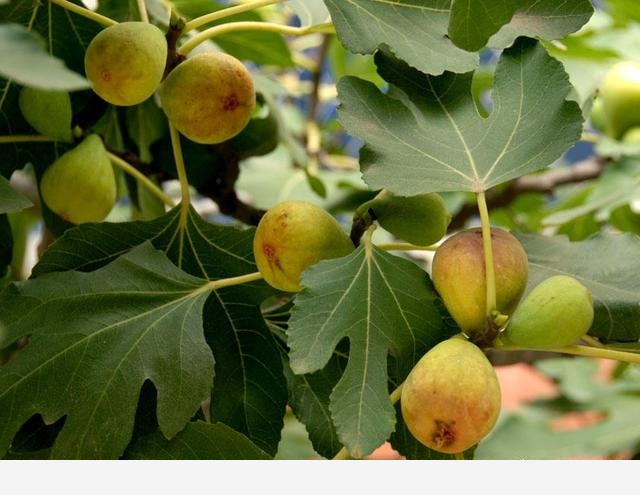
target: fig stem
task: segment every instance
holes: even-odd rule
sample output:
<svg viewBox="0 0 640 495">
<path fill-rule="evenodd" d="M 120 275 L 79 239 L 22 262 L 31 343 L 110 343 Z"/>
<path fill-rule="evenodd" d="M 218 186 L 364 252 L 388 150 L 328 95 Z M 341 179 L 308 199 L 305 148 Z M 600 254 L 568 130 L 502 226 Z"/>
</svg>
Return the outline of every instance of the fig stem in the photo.
<svg viewBox="0 0 640 495">
<path fill-rule="evenodd" d="M 180 236 L 179 249 L 179 268 L 181 268 L 181 263 L 184 245 L 184 234 L 186 230 L 188 222 L 190 203 L 190 195 L 189 184 L 181 146 L 181 140 L 180 135 L 175 127 L 169 121 L 169 129 L 174 158 L 176 166 L 177 176 L 180 184 L 181 192 L 180 214 L 179 225 Z"/>
<path fill-rule="evenodd" d="M 243 21 L 241 22 L 231 22 L 209 28 L 201 32 L 187 41 L 180 47 L 179 52 L 185 55 L 201 43 L 211 38 L 228 33 L 239 31 L 250 31 L 273 32 L 298 36 L 316 32 L 332 32 L 333 28 L 333 23 L 328 23 L 303 27 L 296 27 L 259 21 Z"/>
<path fill-rule="evenodd" d="M 214 291 L 222 288 L 229 287 L 242 284 L 260 280 L 263 278 L 262 274 L 259 272 L 255 272 L 249 274 L 233 277 L 221 279 L 209 282 L 207 286 L 210 290 Z"/>
<path fill-rule="evenodd" d="M 119 168 L 136 179 L 165 204 L 170 207 L 175 207 L 175 203 L 172 198 L 167 195 L 160 187 L 153 182 L 146 176 L 126 161 L 110 152 L 108 152 L 109 158 L 113 165 L 117 166 Z"/>
<path fill-rule="evenodd" d="M 586 142 L 596 144 L 601 140 L 600 135 L 590 132 L 583 132 L 581 136 L 580 140 Z"/>
<path fill-rule="evenodd" d="M 375 246 L 379 248 L 388 251 L 410 251 L 414 250 L 423 251 L 436 251 L 438 246 L 434 245 L 426 246 L 415 245 L 406 243 L 382 243 Z"/>
<path fill-rule="evenodd" d="M 25 142 L 56 142 L 57 140 L 48 136 L 42 135 L 7 135 L 5 136 L 0 136 L 0 144 L 20 143 Z"/>
<path fill-rule="evenodd" d="M 495 271 L 492 247 L 491 234 L 491 228 L 488 209 L 484 191 L 477 193 L 477 202 L 480 215 L 482 229 L 483 247 L 485 263 L 486 295 L 486 315 L 490 318 L 496 307 L 496 292 Z"/>
<path fill-rule="evenodd" d="M 146 7 L 145 2 L 145 0 L 137 0 L 137 6 L 139 11 L 140 19 L 142 22 L 149 23 L 149 18 Z"/>
<path fill-rule="evenodd" d="M 530 351 L 551 352 L 591 357 L 616 360 L 622 362 L 640 364 L 640 354 L 630 352 L 613 350 L 600 347 L 592 347 L 581 345 L 573 345 L 564 347 L 539 349 L 517 346 L 498 342 L 494 347 L 499 350 L 514 351 Z"/>
<path fill-rule="evenodd" d="M 56 4 L 70 11 L 87 18 L 92 20 L 106 27 L 118 24 L 118 22 L 108 17 L 104 16 L 84 7 L 74 4 L 69 1 L 65 0 L 51 0 L 51 3 Z"/>
<path fill-rule="evenodd" d="M 606 346 L 597 339 L 588 335 L 585 335 L 580 338 L 584 342 L 588 345 L 592 347 L 604 348 Z"/>
<path fill-rule="evenodd" d="M 237 14 L 263 7 L 284 2 L 286 0 L 257 0 L 255 1 L 222 9 L 193 19 L 185 24 L 185 31 L 197 29 L 205 24 Z"/>
<path fill-rule="evenodd" d="M 400 400 L 403 386 L 405 382 L 404 381 L 394 389 L 391 393 L 389 397 L 391 404 L 394 405 Z M 344 446 L 331 460 L 347 460 L 350 456 L 348 449 Z"/>
</svg>

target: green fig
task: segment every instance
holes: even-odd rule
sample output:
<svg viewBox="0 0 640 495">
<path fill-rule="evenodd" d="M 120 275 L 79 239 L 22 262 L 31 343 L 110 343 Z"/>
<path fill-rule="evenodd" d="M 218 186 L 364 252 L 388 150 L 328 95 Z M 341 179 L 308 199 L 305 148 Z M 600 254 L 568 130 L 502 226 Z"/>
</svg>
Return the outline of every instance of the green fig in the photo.
<svg viewBox="0 0 640 495">
<path fill-rule="evenodd" d="M 612 66 L 606 74 L 600 87 L 599 95 L 603 102 L 603 108 L 606 119 L 606 126 L 609 136 L 618 139 L 630 128 L 640 124 L 640 63 L 633 61 L 621 61 Z"/>
<path fill-rule="evenodd" d="M 486 327 L 486 283 L 485 264 L 482 231 L 479 227 L 459 232 L 445 240 L 437 249 L 432 264 L 432 279 L 436 289 L 440 295 L 446 308 L 465 334 L 472 337 L 483 335 Z M 528 263 L 527 256 L 520 242 L 511 234 L 501 229 L 492 228 L 491 232 L 496 288 L 496 310 L 505 315 L 511 315 L 515 309 L 523 294 L 526 287 L 528 272 Z"/>
<path fill-rule="evenodd" d="M 506 328 L 498 337 L 501 342 L 514 344 L 520 346 L 539 348 L 549 348 L 562 347 L 573 344 L 587 333 L 593 321 L 594 315 L 592 296 L 589 290 L 573 277 L 562 275 L 558 275 L 546 279 L 534 288 L 518 307 L 509 321 Z"/>
<path fill-rule="evenodd" d="M 23 87 L 20 92 L 19 97 L 19 106 L 22 114 L 27 122 L 39 133 L 55 139 L 59 141 L 72 142 L 72 131 L 71 127 L 72 117 L 72 110 L 70 97 L 68 93 L 63 91 L 49 90 L 43 90 L 27 87 Z"/>
<path fill-rule="evenodd" d="M 40 190 L 43 200 L 50 209 L 63 219 L 76 224 L 87 222 L 97 222 L 103 220 L 111 210 L 115 203 L 117 191 L 116 182 L 112 166 L 100 137 L 96 135 L 90 135 L 77 146 L 59 157 L 53 164 L 48 167 L 42 177 L 40 184 Z"/>
<path fill-rule="evenodd" d="M 401 409 L 404 421 L 412 435 L 423 444 L 436 451 L 444 453 L 460 453 L 472 447 L 485 437 L 493 428 L 498 418 L 501 406 L 501 391 L 494 368 L 480 349 L 462 337 L 454 337 L 440 343 L 427 352 L 418 362 L 408 375 L 401 392 Z"/>
<path fill-rule="evenodd" d="M 169 120 L 179 132 L 192 141 L 202 144 L 216 144 L 230 139 L 239 134 L 249 122 L 256 103 L 256 95 L 252 76 L 245 66 L 233 56 L 220 52 L 208 52 L 195 55 L 178 65 L 167 77 L 160 87 L 159 93 L 163 109 Z"/>
<path fill-rule="evenodd" d="M 254 256 L 259 270 L 268 284 L 280 290 L 291 292 L 299 291 L 302 287 L 300 283 L 301 274 L 305 269 L 321 260 L 346 256 L 354 250 L 353 244 L 336 219 L 323 209 L 311 203 L 297 200 L 291 200 L 276 204 L 263 216 L 256 230 L 253 243 Z"/>
<path fill-rule="evenodd" d="M 374 217 L 384 229 L 401 239 L 416 245 L 430 245 L 440 240 L 446 233 L 451 217 L 441 196 L 435 192 L 407 197 L 397 196 L 385 192 L 363 205 L 359 210 L 364 209 L 363 214 L 373 212 Z"/>
<path fill-rule="evenodd" d="M 85 73 L 93 89 L 101 98 L 112 104 L 120 106 L 129 106 L 143 102 L 155 92 L 163 77 L 167 55 L 167 43 L 164 35 L 158 27 L 145 22 L 123 22 L 104 29 L 93 38 L 85 52 Z"/>
</svg>

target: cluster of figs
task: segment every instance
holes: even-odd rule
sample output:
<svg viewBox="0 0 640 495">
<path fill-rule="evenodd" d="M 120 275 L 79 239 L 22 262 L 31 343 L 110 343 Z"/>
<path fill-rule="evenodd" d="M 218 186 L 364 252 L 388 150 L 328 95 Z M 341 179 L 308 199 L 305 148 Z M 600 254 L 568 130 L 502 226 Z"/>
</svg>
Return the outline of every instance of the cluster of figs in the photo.
<svg viewBox="0 0 640 495">
<path fill-rule="evenodd" d="M 433 260 L 431 277 L 435 287 L 461 333 L 434 346 L 417 363 L 405 381 L 401 396 L 401 409 L 405 423 L 413 435 L 426 446 L 442 453 L 461 453 L 475 445 L 491 431 L 500 412 L 500 389 L 493 367 L 477 343 L 497 322 L 486 314 L 486 276 L 481 229 L 469 229 L 453 234 L 438 246 Z M 171 70 L 166 72 L 168 47 L 164 34 L 152 23 L 124 22 L 105 28 L 92 40 L 85 53 L 85 73 L 94 91 L 104 100 L 119 107 L 140 104 L 158 92 L 159 102 L 170 123 L 183 135 L 196 143 L 215 144 L 233 138 L 247 125 L 255 106 L 256 96 L 251 74 L 240 61 L 223 52 L 202 52 L 184 60 Z M 588 331 L 594 318 L 591 292 L 573 277 L 564 275 L 553 276 L 541 282 L 521 301 L 527 285 L 528 267 L 527 255 L 517 238 L 502 229 L 491 229 L 491 235 L 495 272 L 496 314 L 503 318 L 496 341 L 540 350 L 573 344 Z M 333 216 L 321 208 L 308 202 L 291 200 L 277 204 L 264 215 L 254 234 L 254 256 L 259 270 L 269 284 L 283 292 L 301 291 L 301 272 L 321 260 L 346 256 L 354 250 L 353 242 Z M 89 134 L 47 168 L 40 180 L 40 195 L 51 210 L 71 223 L 97 222 L 106 218 L 117 198 L 116 180 L 108 153 L 99 135 Z M 445 236 L 451 218 L 441 197 L 434 193 L 405 197 L 382 193 L 356 210 L 356 220 L 369 224 L 375 222 L 398 238 L 417 245 L 435 244 Z M 71 103 L 68 93 L 24 87 L 18 100 L 24 118 L 37 132 L 62 142 L 73 143 Z"/>
<path fill-rule="evenodd" d="M 459 454 L 473 447 L 493 429 L 501 409 L 501 393 L 495 370 L 483 351 L 488 333 L 493 332 L 491 344 L 540 349 L 553 349 L 573 344 L 586 334 L 593 322 L 594 312 L 591 292 L 576 279 L 567 275 L 553 275 L 535 286 L 522 301 L 528 278 L 528 261 L 526 253 L 518 239 L 506 230 L 491 228 L 491 239 L 495 271 L 496 307 L 491 316 L 487 316 L 485 261 L 481 228 L 472 228 L 455 233 L 437 246 L 432 264 L 431 275 L 434 286 L 448 311 L 462 332 L 433 346 L 415 365 L 405 380 L 401 393 L 401 409 L 404 421 L 413 436 L 427 447 L 442 453 Z M 257 265 L 265 280 L 276 289 L 293 292 L 303 289 L 300 278 L 305 269 L 321 260 L 346 256 L 356 248 L 335 218 L 323 209 L 305 201 L 291 200 L 278 203 L 265 214 L 257 228 L 254 239 L 254 255 Z M 420 245 L 437 244 L 446 234 L 450 218 L 442 198 L 435 193 L 406 197 L 395 196 L 384 192 L 356 209 L 354 221 L 375 222 L 398 238 Z"/>
<path fill-rule="evenodd" d="M 94 92 L 105 101 L 116 106 L 130 106 L 142 103 L 157 93 L 160 104 L 170 123 L 185 137 L 199 144 L 217 144 L 233 138 L 246 127 L 256 106 L 256 94 L 251 73 L 237 58 L 223 52 L 215 51 L 201 52 L 176 64 L 168 59 L 168 46 L 166 37 L 157 26 L 144 22 L 122 22 L 103 29 L 91 41 L 86 50 L 84 62 L 86 76 Z M 46 169 L 40 180 L 40 193 L 47 206 L 60 217 L 75 224 L 101 221 L 108 215 L 117 200 L 117 184 L 109 155 L 100 137 L 94 133 L 85 136 L 68 151 L 64 153 Z M 57 141 L 73 143 L 71 100 L 68 93 L 23 87 L 19 97 L 19 104 L 23 117 L 36 131 Z M 172 70 L 165 70 L 171 64 Z"/>
</svg>

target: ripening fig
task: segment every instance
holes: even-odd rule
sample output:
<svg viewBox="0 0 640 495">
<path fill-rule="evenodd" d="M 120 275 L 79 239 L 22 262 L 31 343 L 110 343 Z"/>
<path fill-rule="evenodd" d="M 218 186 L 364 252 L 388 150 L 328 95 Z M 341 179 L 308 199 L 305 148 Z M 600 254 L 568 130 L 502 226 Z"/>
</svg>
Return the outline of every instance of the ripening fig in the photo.
<svg viewBox="0 0 640 495">
<path fill-rule="evenodd" d="M 506 328 L 498 337 L 501 342 L 522 346 L 540 348 L 562 347 L 573 344 L 587 333 L 593 321 L 594 315 L 592 296 L 589 290 L 573 277 L 562 275 L 558 275 L 546 279 L 534 288 L 521 303 L 512 316 Z"/>
<path fill-rule="evenodd" d="M 165 69 L 167 54 L 167 43 L 164 35 L 159 28 L 149 23 L 137 22 L 124 22 L 105 28 L 92 39 L 85 53 L 85 73 L 93 89 L 101 98 L 112 104 L 120 106 L 129 106 L 143 102 L 154 93 L 161 81 Z"/>
<path fill-rule="evenodd" d="M 451 217 L 441 196 L 436 193 L 423 194 L 407 197 L 397 196 L 385 193 L 364 204 L 361 208 L 373 211 L 375 218 L 383 228 L 397 237 L 411 243 L 419 245 L 430 245 L 440 240 L 446 233 Z"/>
<path fill-rule="evenodd" d="M 635 126 L 628 129 L 624 134 L 622 138 L 622 142 L 626 144 L 633 144 L 635 145 L 640 144 L 640 126 Z"/>
<path fill-rule="evenodd" d="M 256 230 L 253 243 L 254 256 L 259 270 L 267 283 L 280 290 L 293 292 L 301 290 L 300 277 L 305 269 L 321 260 L 346 256 L 354 250 L 354 246 L 336 219 L 323 209 L 311 203 L 297 200 L 291 200 L 276 204 L 263 216 Z"/>
<path fill-rule="evenodd" d="M 23 87 L 20 92 L 19 97 L 19 106 L 22 114 L 27 122 L 39 133 L 55 139 L 59 141 L 72 142 L 72 131 L 71 127 L 72 117 L 72 110 L 70 97 L 68 93 L 63 91 L 49 90 L 44 90 L 27 87 Z"/>
<path fill-rule="evenodd" d="M 601 84 L 599 94 L 602 99 L 608 134 L 617 140 L 631 127 L 640 125 L 640 63 L 633 61 L 621 61 L 612 66 L 606 74 Z"/>
<path fill-rule="evenodd" d="M 162 84 L 159 91 L 163 109 L 169 120 L 179 132 L 192 141 L 203 144 L 216 144 L 230 139 L 240 133 L 249 122 L 256 103 L 256 96 L 252 76 L 245 66 L 233 56 L 220 52 L 208 52 L 198 54 L 181 63 L 170 73 Z"/>
<path fill-rule="evenodd" d="M 113 169 L 101 139 L 96 135 L 90 135 L 77 146 L 59 157 L 53 164 L 48 167 L 42 177 L 40 184 L 40 191 L 43 199 L 49 208 L 63 219 L 76 224 L 87 222 L 97 222 L 103 220 L 111 210 L 116 200 L 117 189 Z"/>
<path fill-rule="evenodd" d="M 456 322 L 467 336 L 482 335 L 486 324 L 486 286 L 485 263 L 482 234 L 481 228 L 474 228 L 456 233 L 440 245 L 436 251 L 432 265 L 432 280 L 447 309 Z M 496 310 L 505 315 L 511 315 L 519 302 L 526 287 L 528 272 L 528 263 L 527 256 L 521 244 L 513 235 L 501 229 L 492 228 L 491 232 L 496 286 Z"/>
<path fill-rule="evenodd" d="M 603 102 L 601 96 L 596 96 L 593 102 L 589 118 L 592 127 L 596 130 L 601 132 L 606 133 L 606 129 L 607 125 Z"/>
<path fill-rule="evenodd" d="M 427 352 L 418 362 L 408 375 L 401 392 L 401 409 L 404 421 L 412 435 L 423 444 L 436 451 L 444 453 L 460 453 L 472 447 L 485 437 L 493 428 L 499 415 L 501 404 L 501 395 L 499 383 L 493 367 L 481 350 L 472 343 L 461 337 L 454 337 L 440 343 Z"/>
</svg>

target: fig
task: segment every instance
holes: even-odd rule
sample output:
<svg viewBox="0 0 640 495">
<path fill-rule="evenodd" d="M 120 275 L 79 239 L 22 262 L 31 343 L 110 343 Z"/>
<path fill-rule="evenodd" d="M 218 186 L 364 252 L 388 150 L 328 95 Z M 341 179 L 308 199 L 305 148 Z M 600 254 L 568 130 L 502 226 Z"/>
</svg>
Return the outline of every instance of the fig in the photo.
<svg viewBox="0 0 640 495">
<path fill-rule="evenodd" d="M 461 337 L 453 337 L 438 344 L 427 352 L 418 362 L 410 372 L 403 386 L 401 394 L 401 410 L 404 421 L 412 435 L 419 441 L 431 449 L 444 453 L 460 453 L 472 447 L 485 437 L 493 428 L 499 415 L 501 404 L 501 395 L 499 383 L 493 367 L 481 350 L 472 343 Z"/>
<path fill-rule="evenodd" d="M 112 166 L 100 137 L 96 135 L 88 135 L 79 145 L 63 154 L 47 168 L 42 177 L 40 184 L 40 193 L 47 206 L 60 217 L 72 223 L 97 222 L 103 220 L 111 210 L 116 200 L 117 192 L 116 182 Z"/>
<path fill-rule="evenodd" d="M 155 92 L 163 77 L 167 55 L 167 43 L 164 35 L 158 27 L 145 22 L 134 21 L 120 23 L 106 28 L 97 34 L 90 43 L 85 54 L 85 73 L 94 91 L 104 100 L 114 105 L 123 106 L 135 105 L 146 100 Z"/>
<path fill-rule="evenodd" d="M 167 77 L 160 87 L 159 93 L 163 109 L 169 120 L 179 132 L 192 141 L 202 144 L 216 144 L 230 139 L 239 134 L 249 122 L 256 103 L 256 95 L 252 76 L 246 67 L 235 57 L 221 52 L 208 52 L 195 55 L 178 65 Z"/>
<path fill-rule="evenodd" d="M 19 97 L 19 106 L 22 114 L 26 121 L 39 133 L 55 139 L 59 141 L 72 142 L 72 131 L 71 127 L 72 117 L 72 110 L 70 97 L 68 93 L 63 91 L 49 90 L 43 90 L 27 87 L 23 87 L 20 92 Z"/>
<path fill-rule="evenodd" d="M 548 277 L 533 289 L 525 298 L 515 311 L 508 323 L 506 328 L 499 336 L 499 341 L 527 347 L 542 348 L 563 347 L 574 343 L 587 333 L 593 321 L 594 311 L 591 292 L 574 277 L 563 275 Z"/>
<path fill-rule="evenodd" d="M 601 97 L 596 96 L 593 102 L 590 114 L 590 122 L 592 127 L 596 130 L 601 132 L 606 133 L 606 129 L 607 125 L 603 102 Z"/>
<path fill-rule="evenodd" d="M 633 144 L 635 145 L 640 144 L 640 126 L 635 126 L 628 129 L 624 134 L 622 138 L 622 142 L 626 144 Z"/>
<path fill-rule="evenodd" d="M 622 61 L 615 64 L 607 71 L 600 87 L 599 95 L 602 100 L 608 135 L 618 140 L 629 128 L 640 125 L 640 63 L 633 61 Z"/>
<path fill-rule="evenodd" d="M 379 224 L 386 230 L 401 239 L 416 245 L 430 245 L 440 240 L 446 233 L 451 217 L 441 196 L 435 192 L 407 197 L 397 196 L 387 193 L 381 195 L 362 205 L 363 213 L 372 211 Z"/>
<path fill-rule="evenodd" d="M 254 256 L 259 270 L 267 283 L 280 290 L 291 292 L 299 291 L 302 287 L 300 281 L 301 274 L 305 269 L 321 260 L 346 256 L 353 251 L 354 247 L 348 236 L 334 217 L 323 209 L 309 202 L 297 200 L 289 200 L 277 204 L 268 210 L 259 223 L 255 233 L 253 244 Z"/>
<path fill-rule="evenodd" d="M 481 228 L 473 228 L 455 234 L 444 241 L 435 252 L 432 265 L 432 278 L 436 289 L 440 295 L 446 308 L 464 333 L 471 337 L 484 334 L 486 327 L 486 286 L 485 263 L 482 234 Z M 527 256 L 521 244 L 513 235 L 502 229 L 492 228 L 491 232 L 496 286 L 496 310 L 505 315 L 512 315 L 525 290 L 528 276 L 528 263 Z"/>
</svg>

